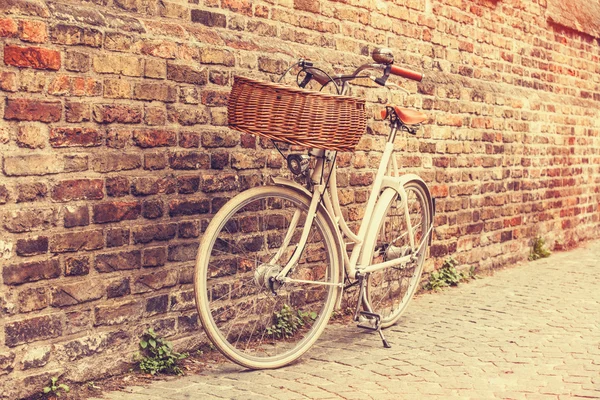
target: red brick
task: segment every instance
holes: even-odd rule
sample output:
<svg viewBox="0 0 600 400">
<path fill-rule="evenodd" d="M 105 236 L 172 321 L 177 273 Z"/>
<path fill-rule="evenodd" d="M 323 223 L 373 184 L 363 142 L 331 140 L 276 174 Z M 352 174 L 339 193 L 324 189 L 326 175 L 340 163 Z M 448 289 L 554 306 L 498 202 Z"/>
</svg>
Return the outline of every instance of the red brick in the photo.
<svg viewBox="0 0 600 400">
<path fill-rule="evenodd" d="M 171 217 L 185 215 L 192 215 L 205 214 L 210 212 L 210 202 L 208 199 L 188 200 L 174 199 L 169 202 L 169 214 Z"/>
<path fill-rule="evenodd" d="M 79 207 L 71 206 L 65 207 L 64 212 L 64 227 L 69 228 L 79 226 L 85 226 L 89 225 L 90 220 L 88 207 L 84 205 Z"/>
<path fill-rule="evenodd" d="M 19 67 L 29 67 L 37 69 L 59 70 L 61 65 L 61 56 L 58 51 L 35 47 L 22 47 L 11 45 L 6 45 L 4 49 L 4 60 L 7 65 L 11 65 Z"/>
<path fill-rule="evenodd" d="M 12 19 L 8 18 L 0 18 L 0 37 L 16 37 L 18 33 L 18 26 L 16 22 Z"/>
<path fill-rule="evenodd" d="M 153 129 L 145 130 L 135 130 L 133 133 L 133 140 L 136 145 L 142 148 L 161 147 L 171 146 L 175 146 L 177 141 L 177 137 L 176 132 L 172 131 Z"/>
<path fill-rule="evenodd" d="M 43 254 L 48 251 L 48 237 L 42 236 L 37 237 L 29 239 L 17 239 L 16 251 L 17 255 L 22 256 L 30 256 L 34 255 Z"/>
<path fill-rule="evenodd" d="M 39 43 L 44 43 L 48 38 L 47 27 L 45 23 L 41 21 L 23 20 L 20 23 L 20 28 L 21 32 L 20 36 L 21 40 L 28 42 Z"/>
<path fill-rule="evenodd" d="M 177 230 L 177 224 L 154 224 L 152 225 L 147 225 L 141 226 L 135 229 L 132 233 L 133 238 L 133 242 L 137 244 L 142 243 L 148 243 L 152 241 L 165 241 L 173 239 L 175 237 Z"/>
<path fill-rule="evenodd" d="M 51 146 L 56 148 L 61 147 L 90 147 L 103 145 L 103 136 L 101 132 L 94 128 L 54 128 L 51 129 L 49 138 Z"/>
<path fill-rule="evenodd" d="M 66 122 L 73 122 L 71 123 L 89 121 L 91 117 L 91 111 L 89 103 L 67 101 L 65 104 L 65 118 Z"/>
<path fill-rule="evenodd" d="M 4 284 L 9 285 L 15 285 L 42 280 L 43 279 L 50 279 L 59 277 L 61 271 L 59 263 L 57 259 L 50 259 L 48 260 L 10 265 L 4 267 L 2 272 L 3 276 Z"/>
<path fill-rule="evenodd" d="M 226 106 L 228 102 L 228 97 L 229 97 L 228 93 L 208 90 L 202 92 L 202 104 L 209 106 Z"/>
<path fill-rule="evenodd" d="M 103 188 L 104 183 L 102 179 L 78 179 L 74 180 L 68 180 L 62 181 L 55 185 L 52 191 L 52 200 L 63 202 L 78 200 L 99 200 L 104 197 Z"/>
<path fill-rule="evenodd" d="M 83 256 L 76 256 L 70 257 L 65 259 L 65 276 L 75 276 L 88 275 L 90 268 L 90 261 L 89 257 Z"/>
<path fill-rule="evenodd" d="M 29 99 L 22 99 L 7 99 L 4 115 L 4 119 L 11 120 L 33 121 L 50 122 L 56 122 L 60 120 L 62 112 L 62 104 L 57 101 L 44 101 Z"/>
<path fill-rule="evenodd" d="M 106 187 L 107 195 L 111 197 L 122 197 L 128 195 L 130 192 L 130 186 L 129 179 L 125 177 L 121 176 L 115 177 L 110 177 L 106 179 Z"/>
<path fill-rule="evenodd" d="M 98 204 L 93 206 L 93 219 L 94 223 L 100 223 L 117 222 L 125 220 L 130 220 L 137 219 L 141 212 L 141 204 L 138 202 L 111 202 Z"/>
</svg>

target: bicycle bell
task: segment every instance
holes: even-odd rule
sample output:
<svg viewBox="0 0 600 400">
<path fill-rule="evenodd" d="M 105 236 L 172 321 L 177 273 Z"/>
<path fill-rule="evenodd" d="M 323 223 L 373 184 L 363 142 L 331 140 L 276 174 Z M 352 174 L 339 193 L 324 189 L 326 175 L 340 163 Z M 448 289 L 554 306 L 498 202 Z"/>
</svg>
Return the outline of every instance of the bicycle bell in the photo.
<svg viewBox="0 0 600 400">
<path fill-rule="evenodd" d="M 394 57 L 392 52 L 391 49 L 387 48 L 377 48 L 373 50 L 372 55 L 373 60 L 377 63 L 387 65 L 393 64 L 394 60 Z"/>
</svg>

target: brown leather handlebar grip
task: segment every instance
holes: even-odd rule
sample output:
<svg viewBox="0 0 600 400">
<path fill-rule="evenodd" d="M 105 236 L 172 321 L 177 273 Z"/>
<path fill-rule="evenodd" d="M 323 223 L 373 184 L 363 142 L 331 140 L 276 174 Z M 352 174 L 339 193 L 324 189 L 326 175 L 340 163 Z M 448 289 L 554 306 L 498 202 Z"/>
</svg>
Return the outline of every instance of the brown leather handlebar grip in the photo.
<svg viewBox="0 0 600 400">
<path fill-rule="evenodd" d="M 401 67 L 392 65 L 390 71 L 392 74 L 404 77 L 405 78 L 415 80 L 420 82 L 423 78 L 423 74 L 418 72 L 414 71 Z"/>
</svg>

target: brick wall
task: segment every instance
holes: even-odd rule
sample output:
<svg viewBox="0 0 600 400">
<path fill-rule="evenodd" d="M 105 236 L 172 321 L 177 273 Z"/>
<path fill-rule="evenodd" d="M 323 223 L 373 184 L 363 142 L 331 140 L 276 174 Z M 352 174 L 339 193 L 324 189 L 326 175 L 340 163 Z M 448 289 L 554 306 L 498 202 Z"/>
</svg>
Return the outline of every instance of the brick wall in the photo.
<svg viewBox="0 0 600 400">
<path fill-rule="evenodd" d="M 430 124 L 415 138 L 400 137 L 401 165 L 425 178 L 438 200 L 435 237 L 429 270 L 451 254 L 464 265 L 487 269 L 510 265 L 527 258 L 531 239 L 540 234 L 556 249 L 568 248 L 600 234 L 600 47 L 598 39 L 551 22 L 545 0 L 527 1 L 408 0 L 402 1 L 351 0 L 335 1 L 299 0 L 1 0 L 0 5 L 0 263 L 0 394 L 12 398 L 38 391 L 52 375 L 74 380 L 95 379 L 127 368 L 142 330 L 152 325 L 182 348 L 194 348 L 202 339 L 194 309 L 191 275 L 199 236 L 215 210 L 237 191 L 259 184 L 283 165 L 275 152 L 262 142 L 227 129 L 225 105 L 233 74 L 270 78 L 300 56 L 345 72 L 366 61 L 371 48 L 384 45 L 393 49 L 398 63 L 426 73 L 426 79 L 420 84 L 404 82 L 411 95 L 359 88 L 355 93 L 367 97 L 372 115 L 387 101 L 423 109 L 430 115 Z M 351 220 L 358 221 L 386 133 L 385 123 L 373 120 L 356 153 L 339 156 L 342 197 Z"/>
</svg>

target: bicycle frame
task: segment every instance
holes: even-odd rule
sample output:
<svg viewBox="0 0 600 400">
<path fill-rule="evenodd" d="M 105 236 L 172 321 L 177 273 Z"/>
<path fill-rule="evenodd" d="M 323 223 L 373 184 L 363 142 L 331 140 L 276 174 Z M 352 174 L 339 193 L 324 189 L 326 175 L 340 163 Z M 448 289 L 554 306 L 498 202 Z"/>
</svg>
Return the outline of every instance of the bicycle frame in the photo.
<svg viewBox="0 0 600 400">
<path fill-rule="evenodd" d="M 330 185 L 327 189 L 321 182 L 327 159 L 331 159 L 331 154 L 324 150 L 314 150 L 310 153 L 317 157 L 317 163 L 311 175 L 313 190 L 311 202 L 300 240 L 295 251 L 276 279 L 285 282 L 312 283 L 308 281 L 296 280 L 286 277 L 290 270 L 298 261 L 306 243 L 318 207 L 322 200 L 329 215 L 333 220 L 336 233 L 340 238 L 340 244 L 344 235 L 354 246 L 350 255 L 344 248 L 342 254 L 345 270 L 349 277 L 355 279 L 363 275 L 382 269 L 396 266 L 410 261 L 427 240 L 433 227 L 433 222 L 422 239 L 421 243 L 416 243 L 410 219 L 406 198 L 406 193 L 403 187 L 408 180 L 421 179 L 414 174 L 399 175 L 396 159 L 392 156 L 394 152 L 394 142 L 397 130 L 397 126 L 392 126 L 376 175 L 366 207 L 363 219 L 357 234 L 352 233 L 343 216 L 339 202 L 337 191 L 336 167 L 334 163 L 330 173 Z M 394 190 L 402 200 L 401 205 L 405 215 L 411 249 L 411 255 L 404 256 L 372 265 L 372 249 L 365 248 L 365 244 L 370 245 L 376 238 L 379 228 L 379 223 L 385 215 L 374 215 L 378 199 L 385 190 Z M 293 231 L 297 228 L 298 218 L 295 214 L 284 240 L 283 249 L 288 245 Z M 281 254 L 278 252 L 269 263 L 276 264 Z M 329 283 L 315 282 L 315 284 L 334 285 Z"/>
</svg>

